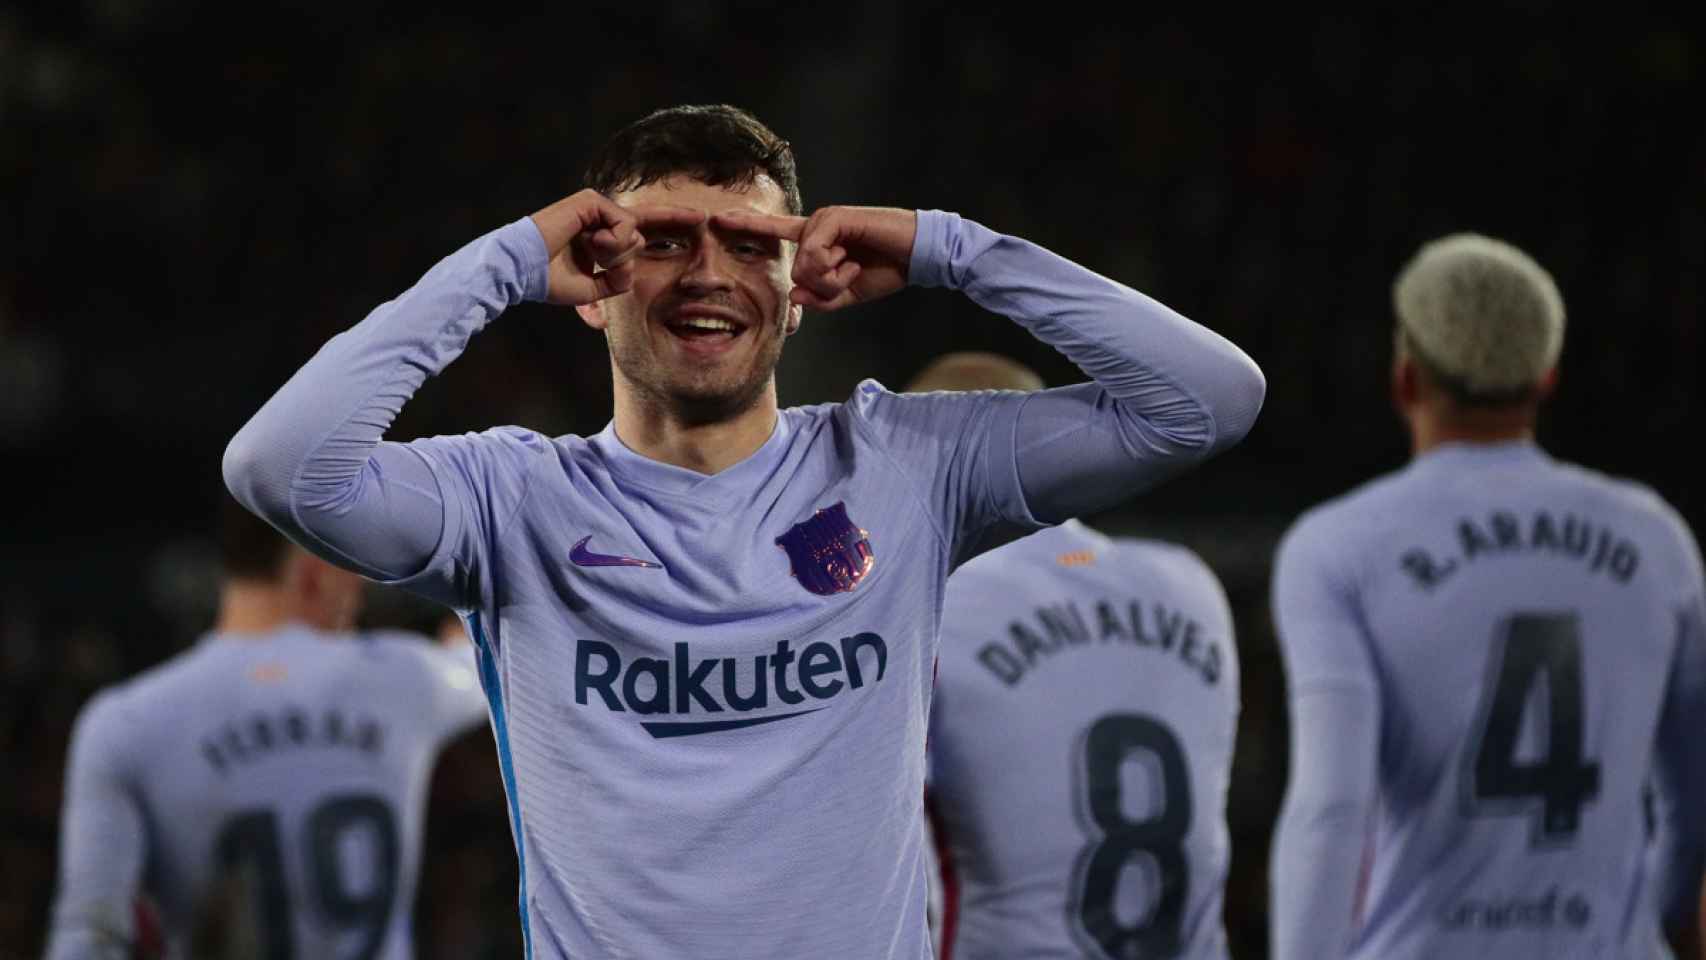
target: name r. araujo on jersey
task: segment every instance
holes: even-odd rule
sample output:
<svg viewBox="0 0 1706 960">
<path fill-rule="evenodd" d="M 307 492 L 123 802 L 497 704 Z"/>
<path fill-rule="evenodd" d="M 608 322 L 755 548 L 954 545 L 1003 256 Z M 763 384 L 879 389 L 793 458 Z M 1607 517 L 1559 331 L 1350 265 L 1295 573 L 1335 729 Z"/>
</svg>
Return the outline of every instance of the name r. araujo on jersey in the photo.
<svg viewBox="0 0 1706 960">
<path fill-rule="evenodd" d="M 577 639 L 575 671 L 575 703 L 587 707 L 594 693 L 611 712 L 681 716 L 755 713 L 773 705 L 792 706 L 831 699 L 882 680 L 886 672 L 887 646 L 880 634 L 864 631 L 832 641 L 812 641 L 796 652 L 787 639 L 778 641 L 773 651 L 752 655 L 749 670 L 744 657 L 694 658 L 689 642 L 674 643 L 672 658 L 636 657 L 626 663 L 614 644 L 594 639 Z M 851 520 L 842 501 L 791 527 L 774 541 L 788 556 L 791 576 L 808 592 L 824 596 L 853 591 L 871 570 L 876 560 L 866 532 Z M 640 722 L 654 738 L 678 737 L 760 725 L 824 710 L 826 704 L 766 715 Z"/>
</svg>

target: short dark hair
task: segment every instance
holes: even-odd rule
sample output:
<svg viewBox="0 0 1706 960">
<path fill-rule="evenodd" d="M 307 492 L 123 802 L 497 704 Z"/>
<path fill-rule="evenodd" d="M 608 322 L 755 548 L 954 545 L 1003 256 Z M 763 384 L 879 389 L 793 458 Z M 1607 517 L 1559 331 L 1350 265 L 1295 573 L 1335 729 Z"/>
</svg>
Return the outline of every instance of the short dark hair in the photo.
<svg viewBox="0 0 1706 960">
<path fill-rule="evenodd" d="M 728 105 L 684 105 L 658 110 L 622 129 L 606 142 L 587 167 L 585 185 L 609 196 L 683 174 L 712 186 L 751 186 L 759 175 L 767 175 L 781 188 L 788 213 L 799 216 L 803 211 L 795 160 L 790 144 L 744 110 Z"/>
<path fill-rule="evenodd" d="M 227 579 L 271 581 L 280 577 L 290 545 L 289 541 L 270 525 L 226 494 L 222 499 L 219 521 L 219 543 L 223 576 Z"/>
</svg>

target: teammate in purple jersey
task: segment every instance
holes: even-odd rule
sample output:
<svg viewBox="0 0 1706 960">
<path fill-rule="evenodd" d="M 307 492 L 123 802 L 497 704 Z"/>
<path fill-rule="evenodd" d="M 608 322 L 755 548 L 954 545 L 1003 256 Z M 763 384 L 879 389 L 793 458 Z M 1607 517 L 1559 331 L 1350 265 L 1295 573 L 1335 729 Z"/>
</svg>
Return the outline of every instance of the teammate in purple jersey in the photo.
<svg viewBox="0 0 1706 960">
<path fill-rule="evenodd" d="M 1692 928 L 1701 874 L 1702 814 L 1706 812 L 1706 640 L 1701 561 L 1693 535 L 1670 507 L 1646 487 L 1552 459 L 1534 442 L 1535 415 L 1555 385 L 1564 325 L 1563 303 L 1550 276 L 1526 254 L 1502 242 L 1464 233 L 1425 245 L 1394 283 L 1397 330 L 1391 392 L 1413 438 L 1412 463 L 1303 515 L 1278 549 L 1271 601 L 1288 678 L 1292 734 L 1290 782 L 1271 860 L 1272 938 L 1275 958 L 1647 958 L 1665 952 L 1659 914 L 1674 934 Z M 1657 874 L 1643 863 L 1649 834 L 1641 796 L 1649 775 L 1677 815 L 1666 824 L 1667 855 Z"/>
<path fill-rule="evenodd" d="M 225 574 L 217 625 L 197 646 L 149 672 L 100 694 L 83 709 L 73 734 L 62 815 L 59 882 L 47 954 L 50 960 L 129 959 L 138 936 L 132 904 L 144 896 L 160 919 L 167 957 L 203 956 L 244 943 L 246 954 L 271 959 L 412 957 L 410 922 L 431 769 L 440 745 L 487 715 L 468 657 L 407 633 L 348 634 L 365 588 L 361 579 L 291 545 L 256 517 L 231 503 L 221 532 Z"/>
<path fill-rule="evenodd" d="M 945 576 L 991 526 L 1036 527 L 1123 499 L 1236 442 L 1250 427 L 1266 389 L 1258 368 L 1232 344 L 1144 296 L 1029 244 L 944 212 L 832 207 L 805 217 L 790 147 L 750 115 L 726 106 L 660 110 L 621 131 L 598 152 L 584 190 L 470 243 L 325 347 L 237 434 L 226 453 L 225 478 L 238 498 L 323 556 L 451 605 L 466 615 L 492 710 L 520 864 L 522 932 L 529 957 L 828 957 L 921 959 L 929 955 L 921 804 L 931 674 Z M 831 312 L 911 285 L 957 288 L 1067 353 L 1095 382 L 1031 395 L 902 397 L 866 380 L 846 403 L 778 410 L 772 371 L 807 307 Z M 382 439 L 404 401 L 510 305 L 525 299 L 572 305 L 609 343 L 615 419 L 599 435 L 548 438 L 518 427 L 401 443 Z"/>
<path fill-rule="evenodd" d="M 1074 520 L 984 553 L 949 577 L 930 726 L 928 807 L 941 866 L 940 958 L 1185 957 L 1224 960 L 1228 952 L 1220 914 L 1230 849 L 1224 814 L 1239 706 L 1238 662 L 1229 605 L 1217 578 L 1191 550 L 1158 541 L 1104 536 Z M 1043 385 L 1035 373 L 1003 357 L 963 352 L 938 358 L 908 386 L 908 390 L 1036 390 Z"/>
</svg>

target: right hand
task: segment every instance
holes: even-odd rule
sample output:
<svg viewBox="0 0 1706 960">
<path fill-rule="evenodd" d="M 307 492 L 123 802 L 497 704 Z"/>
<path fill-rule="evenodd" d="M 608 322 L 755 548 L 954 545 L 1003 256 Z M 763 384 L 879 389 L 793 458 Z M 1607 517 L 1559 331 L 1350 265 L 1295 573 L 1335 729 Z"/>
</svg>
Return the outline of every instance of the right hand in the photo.
<svg viewBox="0 0 1706 960">
<path fill-rule="evenodd" d="M 549 260 L 546 302 L 574 306 L 594 302 L 626 291 L 632 284 L 632 259 L 645 244 L 643 229 L 659 227 L 694 227 L 705 223 L 706 213 L 686 208 L 662 206 L 622 207 L 593 189 L 584 189 L 533 214 L 531 218 L 544 239 Z"/>
</svg>

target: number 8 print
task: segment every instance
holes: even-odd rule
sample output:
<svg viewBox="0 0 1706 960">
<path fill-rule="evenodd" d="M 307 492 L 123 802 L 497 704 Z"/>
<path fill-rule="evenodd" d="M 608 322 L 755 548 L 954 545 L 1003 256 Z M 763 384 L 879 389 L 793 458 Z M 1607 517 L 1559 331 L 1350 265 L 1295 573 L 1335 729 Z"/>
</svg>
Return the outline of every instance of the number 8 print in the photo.
<svg viewBox="0 0 1706 960">
<path fill-rule="evenodd" d="M 1161 721 L 1139 714 L 1109 714 L 1095 721 L 1082 737 L 1081 765 L 1076 779 L 1078 807 L 1095 841 L 1078 855 L 1069 905 L 1069 927 L 1110 960 L 1174 957 L 1182 950 L 1181 929 L 1189 884 L 1189 867 L 1182 844 L 1192 822 L 1191 790 L 1187 766 L 1177 737 Z M 1121 766 L 1146 755 L 1154 761 L 1163 802 L 1160 810 L 1144 820 L 1128 820 L 1122 804 Z M 1153 866 L 1157 892 L 1147 913 L 1133 926 L 1123 926 L 1116 915 L 1115 900 L 1122 874 L 1141 853 Z"/>
</svg>

